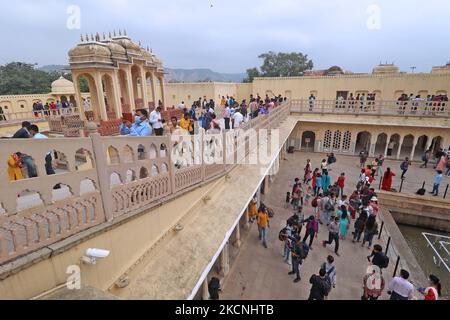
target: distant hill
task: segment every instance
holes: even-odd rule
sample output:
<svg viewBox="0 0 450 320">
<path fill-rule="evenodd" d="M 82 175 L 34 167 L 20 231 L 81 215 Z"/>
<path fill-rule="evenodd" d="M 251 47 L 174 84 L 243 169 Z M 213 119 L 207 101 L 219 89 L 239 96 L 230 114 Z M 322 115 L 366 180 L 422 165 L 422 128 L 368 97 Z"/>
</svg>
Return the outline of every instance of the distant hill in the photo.
<svg viewBox="0 0 450 320">
<path fill-rule="evenodd" d="M 167 82 L 203 82 L 207 81 L 222 82 L 242 82 L 246 75 L 247 74 L 233 74 L 221 73 L 215 72 L 209 69 L 177 69 L 165 68 L 166 73 L 167 73 L 165 77 Z"/>
<path fill-rule="evenodd" d="M 166 73 L 165 78 L 167 82 L 203 82 L 207 81 L 222 82 L 242 82 L 246 75 L 247 74 L 233 74 L 221 73 L 215 72 L 209 69 L 177 69 L 165 68 Z M 50 73 L 54 72 L 61 73 L 66 73 L 70 66 L 64 65 L 47 65 L 38 68 L 38 70 L 44 71 Z"/>
<path fill-rule="evenodd" d="M 43 71 L 49 73 L 55 72 L 60 73 L 70 73 L 68 65 L 47 65 L 45 66 L 39 67 L 38 70 Z"/>
</svg>

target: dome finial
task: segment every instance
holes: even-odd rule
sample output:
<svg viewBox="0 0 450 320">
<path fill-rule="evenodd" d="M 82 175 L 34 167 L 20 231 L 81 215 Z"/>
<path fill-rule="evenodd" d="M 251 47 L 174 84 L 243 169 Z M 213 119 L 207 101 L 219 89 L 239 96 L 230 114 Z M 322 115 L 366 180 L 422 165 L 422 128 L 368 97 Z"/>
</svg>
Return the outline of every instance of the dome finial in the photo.
<svg viewBox="0 0 450 320">
<path fill-rule="evenodd" d="M 142 47 L 141 41 L 139 39 L 139 46 Z"/>
<path fill-rule="evenodd" d="M 110 31 L 109 34 L 109 39 L 112 39 L 112 36 Z"/>
<path fill-rule="evenodd" d="M 103 33 L 103 40 L 106 40 L 106 36 L 104 32 Z"/>
<path fill-rule="evenodd" d="M 122 36 L 122 33 L 120 28 L 119 31 L 119 36 Z"/>
<path fill-rule="evenodd" d="M 128 31 L 124 30 L 124 36 L 127 36 L 127 32 Z"/>
<path fill-rule="evenodd" d="M 81 34 L 81 41 L 83 44 L 84 41 L 83 34 Z"/>
<path fill-rule="evenodd" d="M 114 29 L 114 37 L 116 37 L 116 31 Z"/>
<path fill-rule="evenodd" d="M 90 34 L 86 33 L 86 39 L 85 37 L 87 43 L 88 41 L 89 43 L 89 35 Z"/>
</svg>

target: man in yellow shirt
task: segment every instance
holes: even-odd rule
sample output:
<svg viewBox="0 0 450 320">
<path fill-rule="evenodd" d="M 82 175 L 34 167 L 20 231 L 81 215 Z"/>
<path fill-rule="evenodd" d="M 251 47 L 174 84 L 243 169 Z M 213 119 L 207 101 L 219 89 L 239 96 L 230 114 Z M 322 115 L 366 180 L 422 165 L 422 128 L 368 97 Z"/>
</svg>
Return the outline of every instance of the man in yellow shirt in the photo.
<svg viewBox="0 0 450 320">
<path fill-rule="evenodd" d="M 262 243 L 265 248 L 267 248 L 267 236 L 268 228 L 270 228 L 269 217 L 268 211 L 266 207 L 262 207 L 259 211 L 257 218 L 258 229 L 259 231 L 259 239 L 262 240 Z"/>
<path fill-rule="evenodd" d="M 189 133 L 193 133 L 193 127 L 190 114 L 188 113 L 187 112 L 181 120 L 180 119 L 179 125 L 181 128 L 189 132 Z"/>
</svg>

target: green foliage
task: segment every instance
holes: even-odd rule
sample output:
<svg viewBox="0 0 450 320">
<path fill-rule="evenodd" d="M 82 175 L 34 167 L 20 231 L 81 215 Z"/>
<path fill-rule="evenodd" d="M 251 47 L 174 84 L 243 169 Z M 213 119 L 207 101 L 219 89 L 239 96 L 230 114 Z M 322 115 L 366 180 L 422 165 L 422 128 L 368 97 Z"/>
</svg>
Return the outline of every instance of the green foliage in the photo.
<svg viewBox="0 0 450 320">
<path fill-rule="evenodd" d="M 248 77 L 244 79 L 244 83 L 251 83 L 253 82 L 254 78 L 262 76 L 261 75 L 258 69 L 259 68 L 250 68 L 252 69 L 247 69 L 247 73 Z"/>
<path fill-rule="evenodd" d="M 271 51 L 260 55 L 259 58 L 264 60 L 263 64 L 260 69 L 256 68 L 248 69 L 247 72 L 248 77 L 243 82 L 252 82 L 255 77 L 285 77 L 302 76 L 304 72 L 313 68 L 313 61 L 308 58 L 308 56 L 301 53 L 291 52 L 293 53 L 276 53 Z"/>
<path fill-rule="evenodd" d="M 63 71 L 56 71 L 46 72 L 35 68 L 35 65 L 21 62 L 13 62 L 0 67 L 0 95 L 36 94 L 51 93 L 51 85 L 53 81 L 57 80 L 60 76 L 64 76 L 68 80 L 72 81 L 72 74 L 67 74 Z M 88 81 L 81 77 L 80 82 L 81 92 L 89 92 Z"/>
</svg>

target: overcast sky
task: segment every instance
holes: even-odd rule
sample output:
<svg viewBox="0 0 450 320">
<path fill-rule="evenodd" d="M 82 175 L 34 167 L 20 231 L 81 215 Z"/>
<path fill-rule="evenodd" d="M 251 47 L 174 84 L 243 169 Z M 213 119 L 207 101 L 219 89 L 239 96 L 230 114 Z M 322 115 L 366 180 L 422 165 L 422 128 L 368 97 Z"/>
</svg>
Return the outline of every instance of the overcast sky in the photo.
<svg viewBox="0 0 450 320">
<path fill-rule="evenodd" d="M 381 61 L 395 62 L 403 71 L 411 71 L 410 66 L 416 66 L 418 71 L 429 72 L 432 66 L 445 64 L 450 58 L 450 21 L 447 17 L 450 10 L 450 1 L 444 0 L 312 0 L 99 0 L 38 0 L 21 0 L 11 1 L 1 0 L 0 19 L 0 65 L 14 60 L 42 64 L 67 64 L 67 52 L 79 41 L 81 33 L 107 32 L 124 28 L 133 39 L 151 47 L 156 55 L 163 60 L 165 66 L 173 68 L 208 68 L 221 72 L 237 73 L 244 72 L 248 68 L 262 65 L 257 55 L 270 50 L 287 52 L 298 51 L 308 54 L 315 64 L 315 69 L 327 68 L 334 65 L 357 72 L 369 72 Z M 79 5 L 81 29 L 69 29 L 66 24 L 71 15 L 66 12 L 70 5 Z"/>
</svg>

